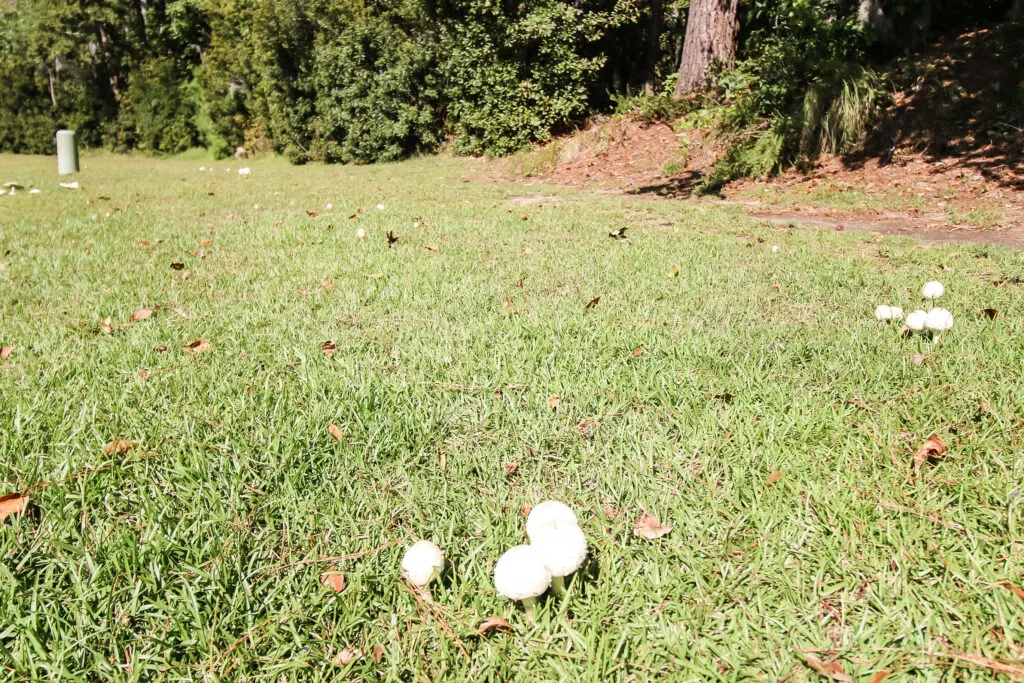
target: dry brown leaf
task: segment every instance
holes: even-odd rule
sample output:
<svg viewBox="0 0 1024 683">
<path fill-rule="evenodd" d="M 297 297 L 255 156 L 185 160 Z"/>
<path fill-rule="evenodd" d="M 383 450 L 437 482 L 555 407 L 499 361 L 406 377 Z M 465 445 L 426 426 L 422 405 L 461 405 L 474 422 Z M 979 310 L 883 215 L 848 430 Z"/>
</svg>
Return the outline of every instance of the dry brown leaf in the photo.
<svg viewBox="0 0 1024 683">
<path fill-rule="evenodd" d="M 515 461 L 505 464 L 506 475 L 514 475 L 518 471 L 519 467 L 519 462 Z"/>
<path fill-rule="evenodd" d="M 111 318 L 107 317 L 100 322 L 99 328 L 102 333 L 109 335 L 113 334 L 113 326 Z"/>
<path fill-rule="evenodd" d="M 178 262 L 173 262 L 170 267 L 174 270 L 175 270 L 179 271 L 184 269 L 185 267 L 184 263 Z"/>
<path fill-rule="evenodd" d="M 131 321 L 142 321 L 148 319 L 153 313 L 152 309 L 148 308 L 141 308 L 133 313 L 131 317 Z"/>
<path fill-rule="evenodd" d="M 588 302 L 583 309 L 585 313 L 588 311 L 599 303 L 601 299 L 601 296 L 597 296 Z"/>
<path fill-rule="evenodd" d="M 917 451 L 914 458 L 914 468 L 915 476 L 919 474 L 921 467 L 929 461 L 941 457 L 946 451 L 947 447 L 943 442 L 936 434 L 931 434 Z"/>
<path fill-rule="evenodd" d="M 912 358 L 915 365 L 920 366 L 924 360 L 924 356 L 918 353 L 914 353 Z"/>
<path fill-rule="evenodd" d="M 0 523 L 10 515 L 21 515 L 26 508 L 30 500 L 28 494 L 15 493 L 0 495 Z"/>
<path fill-rule="evenodd" d="M 1024 588 L 1014 585 L 1007 581 L 1003 581 L 998 584 L 1002 587 L 1012 592 L 1018 597 L 1024 601 Z"/>
<path fill-rule="evenodd" d="M 379 644 L 374 646 L 373 656 L 376 663 L 380 663 L 384 657 L 385 651 L 383 647 Z"/>
<path fill-rule="evenodd" d="M 166 345 L 162 345 L 153 348 L 153 352 L 158 353 L 162 353 L 167 351 L 167 347 Z"/>
<path fill-rule="evenodd" d="M 836 661 L 825 663 L 813 655 L 808 654 L 806 657 L 807 666 L 813 669 L 822 676 L 836 681 L 840 681 L 846 683 L 853 683 L 853 679 L 845 672 L 840 664 Z"/>
<path fill-rule="evenodd" d="M 884 680 L 891 675 L 891 672 L 886 670 L 881 670 L 873 674 L 868 683 L 880 683 Z"/>
<path fill-rule="evenodd" d="M 350 663 L 360 656 L 358 652 L 350 646 L 346 646 L 338 655 L 335 660 L 336 663 L 344 666 Z"/>
<path fill-rule="evenodd" d="M 548 405 L 550 410 L 555 410 L 559 407 L 560 403 L 560 397 L 557 395 L 551 395 L 548 401 Z"/>
<path fill-rule="evenodd" d="M 781 471 L 777 470 L 770 473 L 766 479 L 766 486 L 770 486 L 777 482 L 781 479 L 783 475 Z"/>
<path fill-rule="evenodd" d="M 339 593 L 345 589 L 345 578 L 343 573 L 335 571 L 328 571 L 330 572 L 325 572 L 320 575 L 320 580 L 324 587 Z"/>
<path fill-rule="evenodd" d="M 485 618 L 476 631 L 477 635 L 484 635 L 493 630 L 497 630 L 512 633 L 513 631 L 511 624 L 502 618 L 495 616 L 490 616 Z"/>
<path fill-rule="evenodd" d="M 335 284 L 334 279 L 325 279 L 321 284 L 322 289 L 327 290 L 334 288 Z"/>
<path fill-rule="evenodd" d="M 667 278 L 674 278 L 678 277 L 680 273 L 680 269 L 678 266 L 674 266 L 666 275 Z"/>
<path fill-rule="evenodd" d="M 200 241 L 200 246 L 203 247 L 211 246 L 213 244 L 213 240 L 209 238 L 205 238 L 201 240 Z"/>
<path fill-rule="evenodd" d="M 200 339 L 198 339 L 187 345 L 182 347 L 183 350 L 194 354 L 209 350 L 213 348 L 212 344 Z"/>
<path fill-rule="evenodd" d="M 527 214 L 521 214 L 521 220 L 525 221 L 529 219 L 528 218 Z"/>
<path fill-rule="evenodd" d="M 437 252 L 438 250 L 439 249 L 435 246 L 431 245 L 427 245 L 426 244 L 425 249 L 432 252 Z"/>
<path fill-rule="evenodd" d="M 634 536 L 642 537 L 650 540 L 654 540 L 666 535 L 673 530 L 671 526 L 662 525 L 657 516 L 649 512 L 644 511 L 635 523 L 633 529 Z"/>
<path fill-rule="evenodd" d="M 335 343 L 330 340 L 326 340 L 322 345 L 322 354 L 326 357 L 330 357 L 335 353 L 337 348 Z"/>
<path fill-rule="evenodd" d="M 644 349 L 643 346 L 639 346 L 635 348 L 634 347 L 633 353 L 632 351 L 634 357 L 640 357 L 646 354 Z"/>
<path fill-rule="evenodd" d="M 374 273 L 372 274 L 365 274 L 364 277 L 368 279 L 380 279 L 384 277 L 384 273 Z"/>
<path fill-rule="evenodd" d="M 333 423 L 329 423 L 328 431 L 335 440 L 339 441 L 343 441 L 343 433 L 341 429 Z"/>
<path fill-rule="evenodd" d="M 6 361 L 10 356 L 15 349 L 15 346 L 5 346 L 0 349 L 0 360 Z"/>
<path fill-rule="evenodd" d="M 1000 314 L 998 310 L 994 308 L 987 308 L 983 309 L 976 309 L 978 313 L 983 315 L 990 320 L 994 320 L 998 318 Z"/>
<path fill-rule="evenodd" d="M 524 518 L 528 518 L 530 513 L 532 512 L 532 506 L 526 503 L 523 503 L 520 510 L 521 514 Z"/>
<path fill-rule="evenodd" d="M 103 454 L 109 456 L 126 454 L 138 446 L 137 442 L 117 439 L 105 445 L 102 450 Z"/>
</svg>

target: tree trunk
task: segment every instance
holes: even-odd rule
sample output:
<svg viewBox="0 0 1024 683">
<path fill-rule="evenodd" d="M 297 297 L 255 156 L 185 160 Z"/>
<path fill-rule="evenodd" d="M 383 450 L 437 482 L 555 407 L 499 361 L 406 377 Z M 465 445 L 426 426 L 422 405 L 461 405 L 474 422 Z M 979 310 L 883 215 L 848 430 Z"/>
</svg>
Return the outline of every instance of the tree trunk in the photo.
<svg viewBox="0 0 1024 683">
<path fill-rule="evenodd" d="M 646 40 L 645 78 L 644 93 L 650 96 L 661 89 L 661 84 L 657 83 L 656 74 L 660 49 L 660 37 L 662 29 L 663 11 L 662 0 L 652 0 L 650 4 Z"/>
<path fill-rule="evenodd" d="M 709 66 L 715 63 L 728 67 L 734 65 L 738 27 L 737 15 L 738 0 L 692 0 L 688 12 L 686 32 L 678 79 L 674 94 L 678 97 L 707 84 Z"/>
</svg>

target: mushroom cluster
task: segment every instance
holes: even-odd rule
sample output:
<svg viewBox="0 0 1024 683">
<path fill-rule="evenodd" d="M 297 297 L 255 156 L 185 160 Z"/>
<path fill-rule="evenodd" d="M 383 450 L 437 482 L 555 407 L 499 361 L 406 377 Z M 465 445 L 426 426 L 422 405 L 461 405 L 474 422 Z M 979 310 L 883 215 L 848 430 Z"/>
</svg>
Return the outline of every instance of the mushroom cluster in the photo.
<svg viewBox="0 0 1024 683">
<path fill-rule="evenodd" d="M 526 529 L 530 544 L 517 546 L 503 554 L 496 565 L 494 579 L 497 592 L 508 599 L 523 602 L 528 618 L 533 620 L 535 601 L 550 588 L 558 595 L 565 595 L 564 578 L 579 569 L 587 555 L 587 543 L 572 509 L 559 501 L 545 501 L 532 509 L 527 520 Z"/>
<path fill-rule="evenodd" d="M 933 334 L 936 344 L 941 333 L 952 328 L 953 324 L 953 317 L 949 310 L 940 307 L 936 307 L 926 311 L 922 309 L 915 310 L 906 315 L 904 322 L 905 328 L 910 331 L 920 333 L 927 332 Z M 903 309 L 897 306 L 885 305 L 879 305 L 875 310 L 876 319 L 883 322 L 904 319 Z M 945 292 L 944 286 L 939 281 L 929 281 L 922 287 L 921 294 L 922 298 L 929 302 L 929 308 L 934 300 L 943 296 Z"/>
</svg>

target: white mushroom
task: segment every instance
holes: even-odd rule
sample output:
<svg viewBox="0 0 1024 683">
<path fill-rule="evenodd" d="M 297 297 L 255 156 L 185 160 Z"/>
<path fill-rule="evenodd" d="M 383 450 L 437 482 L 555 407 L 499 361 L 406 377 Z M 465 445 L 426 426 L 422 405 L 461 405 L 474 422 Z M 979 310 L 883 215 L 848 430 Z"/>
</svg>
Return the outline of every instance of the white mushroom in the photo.
<svg viewBox="0 0 1024 683">
<path fill-rule="evenodd" d="M 565 595 L 564 578 L 579 569 L 587 555 L 587 541 L 582 531 L 574 524 L 555 521 L 535 531 L 531 544 L 541 555 L 550 574 L 552 591 L 560 595 Z"/>
<path fill-rule="evenodd" d="M 38 194 L 41 192 L 39 188 L 32 188 L 29 190 L 29 194 L 34 194 L 32 195 Z"/>
<path fill-rule="evenodd" d="M 892 320 L 899 320 L 903 318 L 903 311 L 900 307 L 885 305 L 879 305 L 875 310 L 875 318 L 881 321 Z"/>
<path fill-rule="evenodd" d="M 494 574 L 495 587 L 499 595 L 514 601 L 522 601 L 529 620 L 533 619 L 536 599 L 548 589 L 551 583 L 551 576 L 539 551 L 531 546 L 521 545 L 509 550 L 500 557 L 495 567 Z"/>
<path fill-rule="evenodd" d="M 385 209 L 385 205 L 382 203 L 378 203 L 376 207 L 377 209 L 382 211 Z"/>
<path fill-rule="evenodd" d="M 428 602 L 432 600 L 428 585 L 433 580 L 439 576 L 444 567 L 444 556 L 441 550 L 432 542 L 423 540 L 417 542 L 408 548 L 403 558 L 401 568 L 403 577 L 419 590 L 421 594 Z"/>
<path fill-rule="evenodd" d="M 925 328 L 925 322 L 928 314 L 922 310 L 916 310 L 907 315 L 905 323 L 908 328 L 916 332 L 922 332 Z"/>
<path fill-rule="evenodd" d="M 361 240 L 365 238 L 366 236 L 366 231 L 364 228 L 361 228 L 357 229 L 356 234 L 357 238 Z"/>
<path fill-rule="evenodd" d="M 78 181 L 72 181 L 74 182 L 63 183 L 63 182 L 58 185 L 63 188 L 68 189 L 76 190 L 80 189 L 80 185 Z"/>
<path fill-rule="evenodd" d="M 953 325 L 953 316 L 946 308 L 935 308 L 928 312 L 925 321 L 925 327 L 930 330 L 937 332 L 942 332 L 950 329 Z"/>
<path fill-rule="evenodd" d="M 326 205 L 326 209 L 328 210 L 332 210 L 333 208 L 333 204 L 331 203 L 327 203 Z"/>
<path fill-rule="evenodd" d="M 577 520 L 575 515 L 571 508 L 559 501 L 549 500 L 543 502 L 532 508 L 527 520 L 526 526 L 527 536 L 533 541 L 535 535 L 544 527 L 553 522 L 567 523 L 576 526 Z"/>
<path fill-rule="evenodd" d="M 944 295 L 944 287 L 940 282 L 934 281 L 929 281 L 922 287 L 921 294 L 923 298 L 931 300 L 939 298 Z"/>
<path fill-rule="evenodd" d="M 238 174 L 244 176 L 250 175 L 251 171 L 249 167 L 243 167 L 238 170 Z"/>
</svg>

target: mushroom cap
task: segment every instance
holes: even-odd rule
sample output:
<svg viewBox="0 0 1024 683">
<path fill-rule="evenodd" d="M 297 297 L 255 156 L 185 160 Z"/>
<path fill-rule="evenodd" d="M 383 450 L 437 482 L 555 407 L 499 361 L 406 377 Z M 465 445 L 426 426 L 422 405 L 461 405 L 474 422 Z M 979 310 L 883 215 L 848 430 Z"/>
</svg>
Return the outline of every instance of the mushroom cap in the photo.
<svg viewBox="0 0 1024 683">
<path fill-rule="evenodd" d="M 534 548 L 525 544 L 511 548 L 502 555 L 495 566 L 494 575 L 495 588 L 499 594 L 511 600 L 518 601 L 540 596 L 550 587 L 551 575 L 545 565 L 543 556 Z"/>
<path fill-rule="evenodd" d="M 876 319 L 882 321 L 894 319 L 899 319 L 903 317 L 902 309 L 898 307 L 887 305 L 878 305 L 875 310 L 875 315 Z"/>
<path fill-rule="evenodd" d="M 444 566 L 444 556 L 440 548 L 430 541 L 422 540 L 417 542 L 408 548 L 402 560 L 401 570 L 404 577 L 414 586 L 423 587 L 440 574 Z"/>
<path fill-rule="evenodd" d="M 927 299 L 935 299 L 941 297 L 944 293 L 944 287 L 939 281 L 929 281 L 922 287 L 921 296 Z"/>
<path fill-rule="evenodd" d="M 578 525 L 574 512 L 565 504 L 558 501 L 550 500 L 543 502 L 532 508 L 526 523 L 527 536 L 532 540 L 537 532 L 543 527 L 553 522 L 567 523 L 574 526 Z"/>
<path fill-rule="evenodd" d="M 953 316 L 946 308 L 935 308 L 928 312 L 925 321 L 925 326 L 927 329 L 939 332 L 949 330 L 953 325 Z"/>
<path fill-rule="evenodd" d="M 581 566 L 587 555 L 587 542 L 585 536 L 578 526 L 558 522 L 554 522 L 538 530 L 532 539 L 531 545 L 542 555 L 545 565 L 553 577 L 564 577 L 576 571 Z"/>
<path fill-rule="evenodd" d="M 239 175 L 249 175 L 251 171 L 249 167 L 243 167 L 238 170 Z"/>
<path fill-rule="evenodd" d="M 23 185 L 20 183 L 14 181 L 10 181 L 3 184 L 3 187 L 8 188 L 19 189 L 23 189 Z"/>
<path fill-rule="evenodd" d="M 358 238 L 361 239 L 365 237 L 366 233 L 365 229 L 363 228 L 359 228 L 356 232 Z"/>
<path fill-rule="evenodd" d="M 925 328 L 925 322 L 928 314 L 922 310 L 916 310 L 907 315 L 905 323 L 909 329 L 919 332 Z"/>
</svg>

